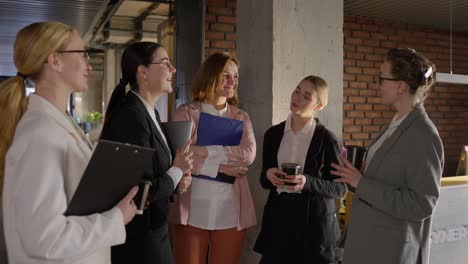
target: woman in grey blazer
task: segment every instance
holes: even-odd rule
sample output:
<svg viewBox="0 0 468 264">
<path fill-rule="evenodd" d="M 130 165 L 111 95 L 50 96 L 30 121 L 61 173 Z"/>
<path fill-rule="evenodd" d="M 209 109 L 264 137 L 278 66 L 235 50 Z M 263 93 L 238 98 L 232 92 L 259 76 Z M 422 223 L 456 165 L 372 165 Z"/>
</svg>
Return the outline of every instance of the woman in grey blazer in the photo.
<svg viewBox="0 0 468 264">
<path fill-rule="evenodd" d="M 343 159 L 344 166 L 333 164 L 335 170 L 331 173 L 340 177 L 336 182 L 344 182 L 356 188 L 348 227 L 343 259 L 344 264 L 366 263 L 393 264 L 429 264 L 429 256 L 431 217 L 439 197 L 440 179 L 443 171 L 444 155 L 442 143 L 436 128 L 426 113 L 423 104 L 428 90 L 433 84 L 434 67 L 428 59 L 411 49 L 390 49 L 380 69 L 379 88 L 383 105 L 392 105 L 397 111 L 391 122 L 385 126 L 369 148 L 363 173 L 351 165 L 347 160 Z"/>
</svg>

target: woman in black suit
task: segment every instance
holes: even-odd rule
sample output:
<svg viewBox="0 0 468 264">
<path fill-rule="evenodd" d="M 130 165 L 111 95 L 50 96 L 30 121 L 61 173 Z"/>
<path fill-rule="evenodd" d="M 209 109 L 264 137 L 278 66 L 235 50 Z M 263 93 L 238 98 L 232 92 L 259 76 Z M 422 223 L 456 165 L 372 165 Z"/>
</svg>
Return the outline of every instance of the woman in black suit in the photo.
<svg viewBox="0 0 468 264">
<path fill-rule="evenodd" d="M 261 186 L 271 191 L 264 209 L 261 230 L 254 249 L 263 255 L 260 263 L 268 264 L 279 263 L 286 263 L 297 264 L 301 263 L 328 264 L 335 261 L 334 249 L 339 235 L 339 230 L 335 212 L 335 199 L 345 196 L 347 190 L 346 185 L 333 182 L 333 177 L 330 173 L 332 162 L 336 162 L 339 154 L 339 148 L 335 135 L 330 131 L 314 117 L 315 112 L 321 110 L 327 103 L 328 92 L 327 84 L 322 78 L 315 76 L 308 76 L 302 80 L 293 92 L 291 96 L 290 108 L 291 112 L 286 121 L 272 127 L 264 134 L 263 153 L 263 164 L 260 180 Z M 281 169 L 281 163 L 298 163 L 301 167 L 298 174 L 287 176 Z"/>
<path fill-rule="evenodd" d="M 157 263 L 172 264 L 173 260 L 167 228 L 167 221 L 169 210 L 169 203 L 177 185 L 179 191 L 184 191 L 191 183 L 190 171 L 192 167 L 192 153 L 177 150 L 176 155 L 167 143 L 166 136 L 162 130 L 158 112 L 154 107 L 161 95 L 172 92 L 171 80 L 176 70 L 171 64 L 167 53 L 163 47 L 156 43 L 150 42 L 140 42 L 129 45 L 121 57 L 122 78 L 112 94 L 107 111 L 101 138 L 108 140 L 138 145 L 155 149 L 152 168 L 148 168 L 146 178 L 152 181 L 151 195 L 147 202 L 147 208 L 142 215 L 136 217 L 126 227 L 127 239 L 125 244 L 118 246 L 112 247 L 112 263 Z M 131 90 L 126 92 L 125 88 L 129 83 Z"/>
</svg>

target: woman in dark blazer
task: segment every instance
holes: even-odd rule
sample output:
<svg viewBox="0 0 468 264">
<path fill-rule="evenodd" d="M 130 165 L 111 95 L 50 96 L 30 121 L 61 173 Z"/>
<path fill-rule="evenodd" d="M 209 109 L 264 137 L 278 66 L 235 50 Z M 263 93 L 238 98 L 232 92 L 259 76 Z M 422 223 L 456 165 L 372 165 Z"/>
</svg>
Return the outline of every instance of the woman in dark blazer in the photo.
<svg viewBox="0 0 468 264">
<path fill-rule="evenodd" d="M 308 76 L 302 80 L 292 93 L 290 107 L 291 112 L 287 120 L 270 128 L 264 135 L 263 150 L 263 163 L 260 181 L 262 186 L 271 191 L 264 209 L 261 230 L 254 249 L 263 255 L 260 263 L 270 264 L 275 263 L 312 263 L 327 264 L 335 261 L 334 249 L 340 234 L 335 212 L 335 199 L 343 196 L 348 192 L 345 184 L 332 182 L 333 178 L 330 172 L 332 162 L 336 162 L 340 151 L 335 135 L 330 131 L 313 116 L 315 112 L 322 109 L 327 103 L 327 84 L 322 78 L 315 76 Z M 286 176 L 281 169 L 281 164 L 287 162 L 293 162 L 301 165 L 298 175 Z"/>
<path fill-rule="evenodd" d="M 127 225 L 127 239 L 125 244 L 118 246 L 112 247 L 112 263 L 162 263 L 167 264 L 174 263 L 167 229 L 167 221 L 169 210 L 169 202 L 177 186 L 182 193 L 191 182 L 191 177 L 182 175 L 188 175 L 192 167 L 192 153 L 177 150 L 176 154 L 168 145 L 165 134 L 162 130 L 158 112 L 154 107 L 161 95 L 172 91 L 171 83 L 173 74 L 177 70 L 171 65 L 166 51 L 159 44 L 151 42 L 138 42 L 127 47 L 122 57 L 122 78 L 119 84 L 115 89 L 110 100 L 101 137 L 103 139 L 132 144 L 155 149 L 152 168 L 148 168 L 145 177 L 153 182 L 147 204 L 147 208 L 142 215 L 136 216 L 132 222 Z M 126 93 L 125 88 L 128 83 L 131 89 Z"/>
</svg>

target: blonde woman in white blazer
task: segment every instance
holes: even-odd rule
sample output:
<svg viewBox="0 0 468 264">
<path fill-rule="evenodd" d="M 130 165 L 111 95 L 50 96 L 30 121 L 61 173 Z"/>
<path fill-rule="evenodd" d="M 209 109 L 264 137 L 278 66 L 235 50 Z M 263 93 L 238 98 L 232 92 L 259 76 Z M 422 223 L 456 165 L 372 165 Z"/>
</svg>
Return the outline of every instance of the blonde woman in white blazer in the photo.
<svg viewBox="0 0 468 264">
<path fill-rule="evenodd" d="M 88 55 L 83 41 L 76 30 L 64 24 L 55 22 L 32 23 L 20 31 L 16 37 L 14 58 L 19 76 L 6 80 L 0 87 L 0 113 L 1 123 L 0 160 L 4 167 L 0 169 L 0 177 L 3 181 L 2 205 L 5 237 L 9 263 L 110 263 L 110 247 L 124 242 L 126 237 L 124 225 L 132 219 L 136 210 L 132 200 L 137 188 L 132 189 L 126 197 L 113 208 L 103 213 L 84 216 L 63 216 L 91 156 L 91 146 L 82 132 L 66 111 L 68 98 L 71 92 L 85 92 L 88 88 L 87 81 L 91 66 L 87 61 Z M 24 78 L 29 78 L 35 82 L 36 93 L 25 98 Z"/>
</svg>

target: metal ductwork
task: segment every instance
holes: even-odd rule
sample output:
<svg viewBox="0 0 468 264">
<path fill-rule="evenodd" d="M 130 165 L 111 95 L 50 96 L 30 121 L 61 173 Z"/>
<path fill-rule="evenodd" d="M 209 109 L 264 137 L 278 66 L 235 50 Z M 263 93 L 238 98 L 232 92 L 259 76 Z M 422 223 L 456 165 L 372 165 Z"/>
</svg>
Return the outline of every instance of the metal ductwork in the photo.
<svg viewBox="0 0 468 264">
<path fill-rule="evenodd" d="M 149 41 L 158 42 L 158 29 L 159 25 L 168 19 L 170 8 L 170 1 L 141 1 L 119 0 L 108 7 L 108 10 L 100 20 L 100 22 L 95 28 L 91 43 L 100 46 L 109 46 L 114 47 L 125 46 L 131 43 L 139 41 Z"/>
</svg>

